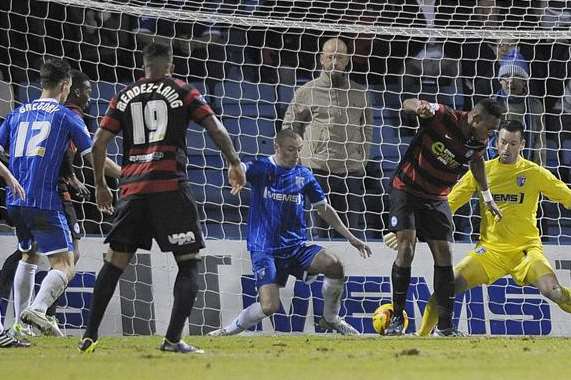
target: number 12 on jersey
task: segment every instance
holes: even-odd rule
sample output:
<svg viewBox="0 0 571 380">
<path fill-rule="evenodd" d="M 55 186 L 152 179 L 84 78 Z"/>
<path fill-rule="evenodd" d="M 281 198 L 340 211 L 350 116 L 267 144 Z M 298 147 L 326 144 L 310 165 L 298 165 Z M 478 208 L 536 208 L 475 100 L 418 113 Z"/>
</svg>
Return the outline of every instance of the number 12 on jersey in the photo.
<svg viewBox="0 0 571 380">
<path fill-rule="evenodd" d="M 14 155 L 16 157 L 21 157 L 25 156 L 27 157 L 38 156 L 43 157 L 45 154 L 45 147 L 39 146 L 48 138 L 51 127 L 51 121 L 36 121 L 31 123 L 31 135 L 28 140 L 28 134 L 30 131 L 30 122 L 20 122 L 17 129 L 16 136 L 16 141 Z"/>
</svg>

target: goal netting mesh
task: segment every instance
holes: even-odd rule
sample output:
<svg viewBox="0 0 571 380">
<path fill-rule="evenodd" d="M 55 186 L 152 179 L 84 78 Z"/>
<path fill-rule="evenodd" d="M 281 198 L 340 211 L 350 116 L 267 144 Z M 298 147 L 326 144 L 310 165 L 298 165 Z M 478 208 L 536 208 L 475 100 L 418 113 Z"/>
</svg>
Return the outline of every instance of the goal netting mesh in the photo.
<svg viewBox="0 0 571 380">
<path fill-rule="evenodd" d="M 430 0 L 309 0 L 305 1 L 251 0 L 171 1 L 107 0 L 4 0 L 0 5 L 0 117 L 18 105 L 39 96 L 39 66 L 47 56 L 63 57 L 91 78 L 94 90 L 85 122 L 93 133 L 113 94 L 143 75 L 140 49 L 152 39 L 173 45 L 176 76 L 194 84 L 205 96 L 227 129 L 243 161 L 272 153 L 275 133 L 280 130 L 296 89 L 320 75 L 320 49 L 327 38 L 342 38 L 348 46 L 349 62 L 345 74 L 366 96 L 372 115 L 372 136 L 366 147 L 363 175 L 331 173 L 336 180 L 357 182 L 364 191 L 357 199 L 361 206 L 348 212 L 358 224 L 353 228 L 373 244 L 378 256 L 371 264 L 361 263 L 347 246 L 309 217 L 310 238 L 324 241 L 346 261 L 348 278 L 342 314 L 359 330 L 371 333 L 370 315 L 377 305 L 390 300 L 390 257 L 378 242 L 387 226 L 389 180 L 417 129 L 417 120 L 401 112 L 403 99 L 417 97 L 467 111 L 480 99 L 494 96 L 508 104 L 509 117 L 523 121 L 531 146 L 523 153 L 569 183 L 571 164 L 571 90 L 570 77 L 571 1 L 470 0 L 466 1 Z M 222 155 L 200 127 L 191 123 L 188 130 L 188 171 L 209 244 L 203 266 L 202 289 L 191 319 L 191 333 L 205 333 L 229 321 L 235 312 L 255 301 L 255 290 L 244 242 L 249 191 L 237 197 L 230 194 Z M 473 290 L 457 313 L 462 325 L 475 334 L 571 334 L 571 324 L 532 288 L 520 288 L 505 278 L 490 288 Z M 168 319 L 171 285 L 177 269 L 172 259 L 142 252 L 124 277 L 115 308 L 110 313 L 114 333 L 145 334 L 163 331 Z M 111 220 L 97 211 L 93 196 L 89 199 L 74 198 L 82 233 L 85 237 L 84 258 L 72 287 L 61 301 L 58 317 L 71 334 L 84 326 L 94 275 L 100 264 L 101 238 L 109 229 Z M 309 285 L 290 280 L 283 296 L 284 311 L 257 329 L 268 331 L 322 331 L 312 323 L 319 318 L 323 306 L 319 282 Z M 571 240 L 571 219 L 568 210 L 543 198 L 538 225 L 545 242 L 557 248 Z M 431 288 L 432 271 L 429 258 L 417 272 L 409 293 L 409 313 L 417 324 Z M 455 242 L 470 244 L 478 238 L 479 213 L 475 199 L 455 216 Z M 524 81 L 519 91 L 503 88 L 499 76 L 516 71 Z M 77 158 L 76 171 L 93 192 L 92 170 Z M 554 266 L 568 285 L 570 261 L 553 259 Z M 108 146 L 109 157 L 121 162 L 121 136 Z M 4 224 L 6 253 L 16 244 L 8 226 Z M 332 197 L 347 198 L 347 192 L 333 192 Z"/>
</svg>

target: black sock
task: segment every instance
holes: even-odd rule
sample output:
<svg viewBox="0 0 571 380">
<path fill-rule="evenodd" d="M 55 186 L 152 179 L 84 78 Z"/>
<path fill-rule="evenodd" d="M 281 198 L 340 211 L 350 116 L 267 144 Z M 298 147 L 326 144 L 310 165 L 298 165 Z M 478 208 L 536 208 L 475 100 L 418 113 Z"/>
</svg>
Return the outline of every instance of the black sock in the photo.
<svg viewBox="0 0 571 380">
<path fill-rule="evenodd" d="M 438 330 L 443 330 L 452 327 L 452 318 L 455 299 L 454 279 L 453 266 L 434 266 L 434 293 L 437 301 L 439 318 L 438 325 Z"/>
<path fill-rule="evenodd" d="M 396 265 L 396 263 L 393 263 L 392 271 L 391 275 L 393 291 L 392 292 L 392 299 L 394 311 L 394 315 L 402 315 L 405 307 L 407 294 L 410 282 L 411 274 L 411 267 L 403 268 Z"/>
<path fill-rule="evenodd" d="M 168 341 L 174 343 L 179 342 L 181 338 L 183 328 L 187 319 L 190 315 L 198 290 L 198 267 L 199 261 L 195 260 L 189 260 L 178 263 L 179 268 L 173 291 L 174 298 L 170 322 L 165 336 Z"/>
<path fill-rule="evenodd" d="M 105 262 L 97 277 L 92 297 L 92 299 L 87 326 L 83 338 L 90 338 L 95 341 L 98 337 L 98 330 L 105 311 L 114 293 L 115 289 L 123 270 L 107 262 Z"/>
<path fill-rule="evenodd" d="M 16 270 L 17 270 L 18 264 L 22 257 L 22 253 L 18 250 L 5 259 L 5 261 L 0 272 L 0 298 L 9 299 L 13 284 Z"/>
</svg>

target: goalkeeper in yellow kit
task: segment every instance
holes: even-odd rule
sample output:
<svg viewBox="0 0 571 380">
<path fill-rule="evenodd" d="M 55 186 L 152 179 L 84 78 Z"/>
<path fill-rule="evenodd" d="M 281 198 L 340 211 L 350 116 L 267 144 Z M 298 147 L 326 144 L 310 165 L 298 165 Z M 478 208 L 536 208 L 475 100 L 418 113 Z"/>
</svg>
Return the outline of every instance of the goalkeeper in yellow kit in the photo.
<svg viewBox="0 0 571 380">
<path fill-rule="evenodd" d="M 543 295 L 559 305 L 565 311 L 571 313 L 571 289 L 560 285 L 550 264 L 543 253 L 543 249 L 536 223 L 538 203 L 540 194 L 547 196 L 550 200 L 561 203 L 567 208 L 571 208 L 571 189 L 547 170 L 519 155 L 525 144 L 522 124 L 516 121 L 505 121 L 501 123 L 497 142 L 498 158 L 486 162 L 485 166 L 490 190 L 503 215 L 502 220 L 496 220 L 486 207 L 480 207 L 482 214 L 480 229 L 480 240 L 474 249 L 454 268 L 455 278 L 455 293 L 459 294 L 476 286 L 484 284 L 488 285 L 509 274 L 518 285 L 530 284 L 538 288 Z M 467 172 L 454 187 L 448 198 L 449 204 L 453 213 L 470 200 L 473 194 L 478 190 L 476 182 L 471 172 Z M 416 334 L 422 336 L 430 334 L 439 319 L 435 297 L 432 296 L 424 312 L 422 323 Z M 385 243 L 390 246 L 395 244 L 389 236 Z"/>
</svg>

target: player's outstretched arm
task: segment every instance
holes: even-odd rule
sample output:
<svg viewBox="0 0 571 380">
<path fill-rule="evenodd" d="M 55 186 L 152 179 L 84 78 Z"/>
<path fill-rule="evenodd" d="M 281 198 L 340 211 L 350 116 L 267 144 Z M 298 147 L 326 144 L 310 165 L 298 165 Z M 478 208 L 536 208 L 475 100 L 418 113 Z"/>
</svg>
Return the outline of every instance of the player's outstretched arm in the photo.
<svg viewBox="0 0 571 380">
<path fill-rule="evenodd" d="M 113 214 L 113 196 L 107 184 L 104 171 L 106 158 L 107 158 L 107 144 L 116 135 L 100 127 L 95 134 L 93 146 L 92 150 L 96 200 L 98 208 L 104 213 Z"/>
<path fill-rule="evenodd" d="M 201 125 L 206 129 L 209 135 L 221 150 L 224 156 L 229 163 L 228 177 L 232 190 L 232 194 L 237 194 L 243 187 L 246 183 L 246 178 L 244 170 L 240 162 L 237 152 L 236 152 L 226 129 L 217 117 L 212 115 L 205 118 L 201 121 Z"/>
<path fill-rule="evenodd" d="M 484 159 L 481 157 L 475 158 L 470 161 L 470 169 L 475 179 L 479 185 L 482 195 L 484 202 L 491 213 L 495 216 L 496 220 L 500 220 L 502 218 L 502 214 L 499 208 L 493 199 L 492 195 L 489 189 L 486 175 L 485 170 Z"/>
<path fill-rule="evenodd" d="M 364 258 L 370 257 L 372 255 L 372 251 L 368 245 L 353 235 L 342 222 L 339 217 L 336 211 L 327 203 L 322 203 L 317 206 L 317 211 L 320 217 L 324 220 L 331 226 L 339 233 L 343 236 L 358 250 L 360 255 Z"/>
<path fill-rule="evenodd" d="M 538 167 L 539 175 L 540 180 L 538 180 L 539 186 L 540 191 L 552 201 L 562 204 L 566 209 L 571 209 L 571 189 L 564 182 L 559 179 L 552 173 L 548 170 L 542 167 Z"/>
<path fill-rule="evenodd" d="M 405 111 L 415 113 L 418 117 L 423 118 L 429 118 L 434 116 L 437 108 L 436 104 L 414 98 L 410 98 L 403 101 L 403 108 Z"/>
<path fill-rule="evenodd" d="M 6 184 L 19 199 L 25 199 L 25 192 L 23 188 L 18 181 L 4 164 L 0 163 L 0 177 L 2 177 L 6 183 Z"/>
</svg>

